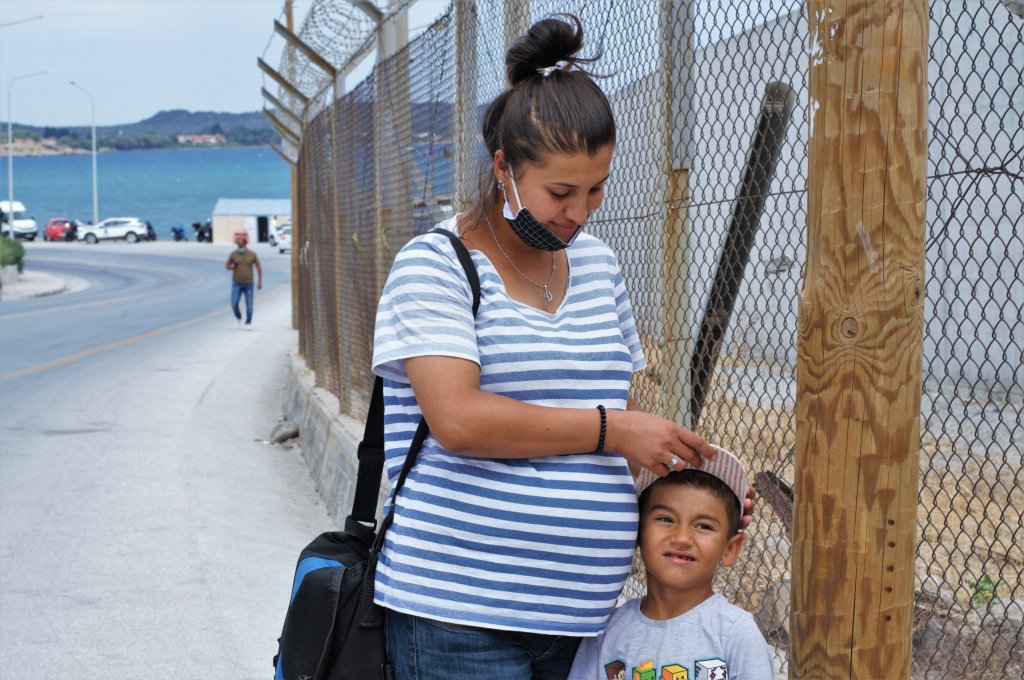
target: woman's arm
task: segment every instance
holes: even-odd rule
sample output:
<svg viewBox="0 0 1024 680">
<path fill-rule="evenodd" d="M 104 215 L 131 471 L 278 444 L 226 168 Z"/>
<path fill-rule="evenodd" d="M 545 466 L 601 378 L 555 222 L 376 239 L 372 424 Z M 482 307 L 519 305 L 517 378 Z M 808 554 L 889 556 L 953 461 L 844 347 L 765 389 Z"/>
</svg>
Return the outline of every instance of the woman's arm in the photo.
<svg viewBox="0 0 1024 680">
<path fill-rule="evenodd" d="M 405 359 L 405 368 L 417 400 L 432 433 L 442 446 L 455 453 L 498 458 L 532 458 L 593 451 L 597 446 L 600 429 L 600 416 L 597 408 L 560 408 L 534 405 L 480 390 L 479 366 L 472 361 L 442 356 L 424 356 Z M 627 411 L 608 410 L 605 449 L 621 454 L 630 465 L 648 468 L 660 475 L 668 474 L 668 462 L 675 455 L 696 467 L 700 467 L 702 457 L 713 458 L 713 449 L 698 435 L 666 419 L 642 412 L 631 399 Z"/>
</svg>

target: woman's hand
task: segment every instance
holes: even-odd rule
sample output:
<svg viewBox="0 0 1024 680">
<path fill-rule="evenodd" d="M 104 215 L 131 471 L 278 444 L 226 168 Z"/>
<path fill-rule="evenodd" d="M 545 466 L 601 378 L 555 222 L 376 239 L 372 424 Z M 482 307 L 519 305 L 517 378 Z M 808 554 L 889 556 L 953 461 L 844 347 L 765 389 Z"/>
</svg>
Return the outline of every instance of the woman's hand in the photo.
<svg viewBox="0 0 1024 680">
<path fill-rule="evenodd" d="M 626 411 L 608 411 L 608 417 L 606 449 L 618 452 L 633 467 L 645 468 L 660 476 L 664 476 L 674 469 L 680 469 L 682 462 L 699 469 L 705 459 L 713 460 L 716 452 L 704 439 L 692 431 L 662 417 L 631 409 Z"/>
<path fill-rule="evenodd" d="M 626 435 L 627 444 L 615 444 L 620 448 L 606 447 L 620 453 L 627 461 L 634 476 L 640 467 L 645 467 L 661 477 L 674 469 L 679 469 L 679 464 L 671 465 L 673 454 L 694 467 L 700 468 L 704 458 L 714 460 L 714 449 L 702 438 L 689 430 L 657 416 L 647 414 L 634 399 L 629 397 L 627 411 L 619 414 L 634 417 L 647 415 L 647 419 L 623 420 L 620 426 L 641 428 L 635 432 Z M 740 523 L 740 530 L 746 529 L 751 523 L 754 503 L 757 496 L 754 486 L 748 486 Z M 652 447 L 639 446 L 629 447 L 629 442 L 658 442 Z M 609 437 L 613 425 L 609 422 Z M 618 442 L 617 437 L 609 440 Z"/>
</svg>

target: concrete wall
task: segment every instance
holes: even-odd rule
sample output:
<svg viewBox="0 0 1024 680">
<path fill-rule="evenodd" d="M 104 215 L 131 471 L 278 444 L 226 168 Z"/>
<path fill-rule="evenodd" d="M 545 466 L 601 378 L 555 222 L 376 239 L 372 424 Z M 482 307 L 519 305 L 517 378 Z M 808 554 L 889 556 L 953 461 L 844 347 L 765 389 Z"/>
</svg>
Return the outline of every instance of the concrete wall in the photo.
<svg viewBox="0 0 1024 680">
<path fill-rule="evenodd" d="M 236 215 L 217 215 L 212 218 L 213 240 L 214 243 L 223 243 L 228 244 L 233 243 L 234 233 L 241 231 L 246 231 L 245 224 L 245 217 Z"/>
<path fill-rule="evenodd" d="M 233 243 L 235 232 L 244 231 L 248 234 L 250 243 L 258 243 L 258 216 L 228 215 L 216 215 L 212 217 L 213 243 L 223 243 L 228 244 Z M 267 215 L 270 225 L 279 225 L 290 221 L 290 215 Z"/>
<path fill-rule="evenodd" d="M 314 379 L 306 367 L 304 359 L 297 354 L 293 354 L 286 384 L 282 408 L 284 417 L 300 427 L 299 441 L 302 457 L 306 462 L 319 493 L 336 525 L 341 527 L 351 510 L 358 467 L 357 448 L 362 438 L 364 423 L 340 414 L 336 397 L 325 390 L 314 386 Z M 378 522 L 390 487 L 383 481 L 378 499 Z"/>
</svg>

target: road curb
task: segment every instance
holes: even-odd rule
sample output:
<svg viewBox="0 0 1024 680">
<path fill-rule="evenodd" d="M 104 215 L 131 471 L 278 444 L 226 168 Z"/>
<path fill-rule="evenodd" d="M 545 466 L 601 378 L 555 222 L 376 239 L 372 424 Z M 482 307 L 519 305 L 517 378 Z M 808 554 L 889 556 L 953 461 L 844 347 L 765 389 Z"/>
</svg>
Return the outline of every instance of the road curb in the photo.
<svg viewBox="0 0 1024 680">
<path fill-rule="evenodd" d="M 17 300 L 49 296 L 65 292 L 69 288 L 68 283 L 64 278 L 40 271 L 31 271 L 27 270 L 20 273 L 14 281 L 6 282 L 2 285 L 2 297 L 6 300 Z"/>
</svg>

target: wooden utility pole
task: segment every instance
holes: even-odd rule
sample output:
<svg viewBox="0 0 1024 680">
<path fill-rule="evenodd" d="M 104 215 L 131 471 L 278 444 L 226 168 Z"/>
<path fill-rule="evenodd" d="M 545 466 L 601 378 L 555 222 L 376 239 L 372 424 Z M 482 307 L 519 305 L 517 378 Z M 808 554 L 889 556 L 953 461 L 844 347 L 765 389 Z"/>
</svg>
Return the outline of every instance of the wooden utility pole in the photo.
<svg viewBox="0 0 1024 680">
<path fill-rule="evenodd" d="M 842 3 L 808 0 L 811 54 L 809 74 L 810 122 L 807 259 L 798 320 L 797 433 L 790 678 L 910 678 L 919 453 L 926 195 L 928 0 L 862 0 Z"/>
</svg>

